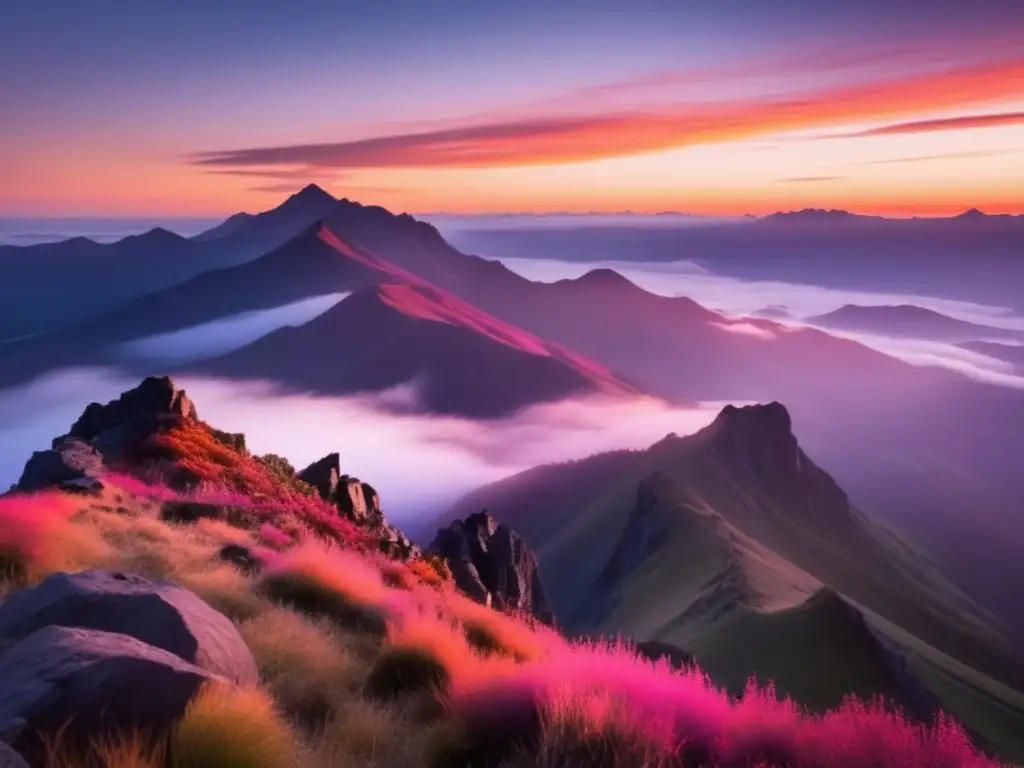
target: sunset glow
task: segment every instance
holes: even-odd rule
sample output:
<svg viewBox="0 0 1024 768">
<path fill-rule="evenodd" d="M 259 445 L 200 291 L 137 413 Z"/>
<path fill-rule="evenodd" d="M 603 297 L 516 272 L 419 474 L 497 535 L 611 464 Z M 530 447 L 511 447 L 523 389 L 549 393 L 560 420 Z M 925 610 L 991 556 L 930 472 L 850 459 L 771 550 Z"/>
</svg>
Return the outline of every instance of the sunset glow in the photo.
<svg viewBox="0 0 1024 768">
<path fill-rule="evenodd" d="M 968 9 L 900 2 L 876 11 L 891 25 L 914 20 L 917 37 L 892 41 L 836 11 L 801 12 L 796 3 L 778 3 L 778 18 L 759 21 L 761 12 L 738 2 L 721 4 L 720 11 L 638 7 L 634 13 L 573 29 L 570 14 L 538 7 L 524 13 L 537 27 L 522 51 L 494 41 L 504 13 L 446 9 L 447 17 L 479 41 L 448 40 L 413 7 L 402 8 L 407 43 L 405 52 L 378 66 L 367 43 L 338 30 L 337 45 L 318 48 L 295 43 L 263 54 L 239 50 L 237 63 L 215 67 L 215 39 L 195 40 L 196 60 L 168 67 L 169 50 L 147 49 L 101 25 L 101 15 L 80 20 L 96 27 L 92 41 L 72 43 L 44 65 L 42 74 L 65 99 L 44 100 L 46 90 L 13 82 L 0 135 L 0 215 L 217 215 L 263 208 L 312 180 L 338 195 L 412 212 L 682 211 L 712 214 L 760 213 L 807 206 L 836 207 L 897 216 L 955 213 L 974 206 L 991 213 L 1020 211 L 1024 170 L 1024 60 L 1011 32 L 1024 18 L 1018 5 L 991 1 L 992 12 L 962 19 Z M 27 41 L 0 48 L 0 86 L 7 77 Z M 131 28 L 158 21 L 142 11 L 120 16 L 119 25 Z M 42 25 L 41 12 L 23 9 L 25 35 Z M 352 28 L 373 31 L 380 19 L 354 17 Z M 759 23 L 783 24 L 781 33 L 759 36 Z M 189 30 L 165 29 L 168 46 Z M 253 50 L 270 27 L 253 28 Z M 745 20 L 725 8 L 733 4 L 750 12 Z"/>
</svg>

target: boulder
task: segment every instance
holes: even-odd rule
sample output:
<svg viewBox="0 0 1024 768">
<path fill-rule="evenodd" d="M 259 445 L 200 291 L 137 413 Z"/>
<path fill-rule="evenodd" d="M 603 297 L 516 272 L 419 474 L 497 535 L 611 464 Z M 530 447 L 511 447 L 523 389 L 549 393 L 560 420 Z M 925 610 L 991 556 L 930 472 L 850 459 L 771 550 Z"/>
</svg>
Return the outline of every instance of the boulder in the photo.
<svg viewBox="0 0 1024 768">
<path fill-rule="evenodd" d="M 136 731 L 159 732 L 168 729 L 183 714 L 188 703 L 203 683 L 216 677 L 170 653 L 123 634 L 50 625 L 34 632 L 0 656 L 0 732 L 15 749 L 25 755 L 38 754 L 46 736 L 61 730 L 63 744 L 82 747 L 107 733 Z"/>
<path fill-rule="evenodd" d="M 72 427 L 68 436 L 89 443 L 110 461 L 120 459 L 155 432 L 170 428 L 184 421 L 197 420 L 198 416 L 194 405 L 183 390 L 178 389 L 169 377 L 147 377 L 137 387 L 121 394 L 119 398 L 105 405 L 91 403 Z"/>
<path fill-rule="evenodd" d="M 536 556 L 519 534 L 498 523 L 484 510 L 440 530 L 428 550 L 445 558 L 458 587 L 476 601 L 504 610 L 524 612 L 547 624 L 553 624 L 553 615 L 547 602 Z"/>
<path fill-rule="evenodd" d="M 151 580 L 132 574 L 94 570 L 85 572 L 55 574 L 34 587 L 15 594 L 0 606 L 0 640 L 20 640 L 47 626 L 77 627 L 124 634 L 170 653 L 202 669 L 240 684 L 256 684 L 258 675 L 253 657 L 231 621 L 184 588 L 168 582 Z"/>
<path fill-rule="evenodd" d="M 29 768 L 28 764 L 13 748 L 0 741 L 0 768 Z"/>
<path fill-rule="evenodd" d="M 103 473 L 103 457 L 96 449 L 80 439 L 67 436 L 54 440 L 52 449 L 34 452 L 28 461 L 16 486 L 17 490 L 25 492 L 39 491 L 46 488 L 68 486 L 67 490 L 73 490 L 74 484 L 86 481 L 85 487 L 91 488 L 99 482 L 95 479 Z"/>
<path fill-rule="evenodd" d="M 297 474 L 299 478 L 315 488 L 323 500 L 333 501 L 338 486 L 340 475 L 340 457 L 338 453 L 331 453 L 310 465 Z"/>
</svg>

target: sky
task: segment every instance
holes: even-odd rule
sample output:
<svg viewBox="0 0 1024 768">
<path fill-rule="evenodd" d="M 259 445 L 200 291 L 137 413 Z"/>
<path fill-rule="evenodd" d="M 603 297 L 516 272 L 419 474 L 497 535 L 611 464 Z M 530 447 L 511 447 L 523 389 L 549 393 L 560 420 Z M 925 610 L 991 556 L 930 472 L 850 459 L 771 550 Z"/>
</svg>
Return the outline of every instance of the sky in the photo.
<svg viewBox="0 0 1024 768">
<path fill-rule="evenodd" d="M 266 209 L 310 181 L 340 196 L 414 213 L 677 211 L 725 215 L 810 207 L 837 207 L 889 216 L 951 214 L 974 206 L 991 213 L 1024 211 L 1024 2 L 1014 0 L 869 0 L 822 2 L 804 0 L 542 0 L 495 3 L 472 0 L 289 0 L 156 0 L 5 0 L 0 38 L 0 216 L 209 216 Z"/>
</svg>

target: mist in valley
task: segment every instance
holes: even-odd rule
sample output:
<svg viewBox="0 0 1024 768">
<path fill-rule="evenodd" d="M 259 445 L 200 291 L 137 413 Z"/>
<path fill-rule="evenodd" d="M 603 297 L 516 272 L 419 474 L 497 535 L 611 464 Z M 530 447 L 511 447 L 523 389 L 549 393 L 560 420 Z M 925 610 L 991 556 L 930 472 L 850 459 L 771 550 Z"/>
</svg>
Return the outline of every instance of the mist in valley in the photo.
<svg viewBox="0 0 1024 768">
<path fill-rule="evenodd" d="M 530 407 L 507 419 L 485 422 L 407 412 L 416 391 L 332 398 L 280 392 L 266 382 L 243 383 L 177 376 L 176 381 L 196 404 L 200 417 L 221 430 L 245 433 L 248 448 L 256 454 L 274 453 L 286 457 L 298 470 L 330 452 L 340 452 L 343 471 L 372 483 L 380 492 L 389 518 L 399 525 L 421 523 L 475 487 L 542 463 L 579 459 L 595 453 L 622 448 L 642 449 L 671 432 L 688 434 L 708 424 L 720 410 L 722 402 L 677 408 L 649 397 L 626 402 L 594 397 Z M 0 392 L 0 487 L 16 482 L 32 450 L 46 449 L 54 437 L 65 434 L 91 400 L 106 402 L 138 384 L 138 380 L 111 369 L 80 369 L 55 372 L 28 385 Z"/>
</svg>

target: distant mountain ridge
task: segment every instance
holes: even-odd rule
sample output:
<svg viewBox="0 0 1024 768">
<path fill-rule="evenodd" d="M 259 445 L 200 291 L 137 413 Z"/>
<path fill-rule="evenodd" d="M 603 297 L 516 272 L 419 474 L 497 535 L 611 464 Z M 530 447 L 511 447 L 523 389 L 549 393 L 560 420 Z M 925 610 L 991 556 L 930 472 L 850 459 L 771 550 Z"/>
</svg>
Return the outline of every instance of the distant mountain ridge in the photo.
<svg viewBox="0 0 1024 768">
<path fill-rule="evenodd" d="M 865 306 L 849 304 L 829 313 L 806 318 L 807 322 L 830 329 L 865 332 L 930 340 L 956 342 L 995 339 L 1024 339 L 1024 331 L 1020 331 L 963 321 L 924 307 L 908 304 L 893 306 Z"/>
<path fill-rule="evenodd" d="M 293 237 L 300 230 L 325 216 L 338 201 L 313 184 L 275 208 L 256 215 L 238 215 L 190 240 L 160 227 L 104 245 L 82 238 L 30 246 L 0 246 L 0 262 L 6 273 L 0 292 L 6 310 L 0 318 L 0 339 L 67 328 L 157 290 L 180 283 L 209 270 L 233 266 L 254 259 Z"/>
</svg>

